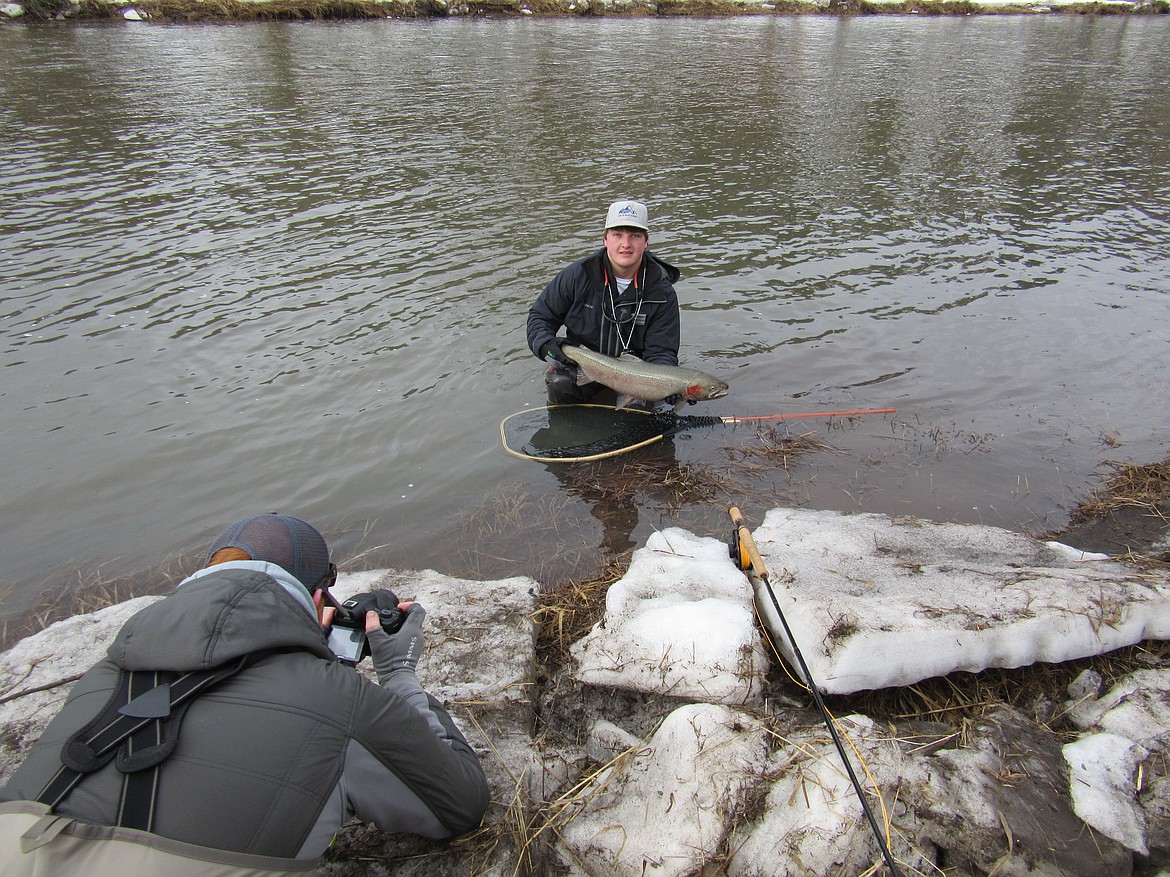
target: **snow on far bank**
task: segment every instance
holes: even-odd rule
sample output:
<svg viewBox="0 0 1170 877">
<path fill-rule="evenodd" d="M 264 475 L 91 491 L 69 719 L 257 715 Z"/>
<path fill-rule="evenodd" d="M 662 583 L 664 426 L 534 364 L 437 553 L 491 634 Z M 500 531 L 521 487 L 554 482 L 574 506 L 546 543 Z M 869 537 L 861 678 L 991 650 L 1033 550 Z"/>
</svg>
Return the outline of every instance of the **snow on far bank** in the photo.
<svg viewBox="0 0 1170 877">
<path fill-rule="evenodd" d="M 849 14 L 878 11 L 886 14 L 931 15 L 1091 13 L 1164 13 L 1166 0 L 925 0 L 866 0 L 837 7 L 828 0 L 801 0 L 782 4 L 768 0 L 722 0 L 714 5 L 708 0 L 676 0 L 668 6 L 671 15 Z M 537 5 L 519 0 L 363 0 L 364 12 L 379 17 L 492 16 L 578 16 L 583 13 L 622 16 L 662 14 L 662 4 L 653 0 L 550 0 Z M 83 7 L 79 0 L 59 0 L 54 7 L 20 2 L 0 3 L 0 21 L 28 16 L 35 19 L 108 19 L 119 15 L 127 21 L 154 21 L 243 20 L 255 17 L 248 7 L 259 10 L 273 4 L 268 0 L 242 0 L 242 7 L 190 3 L 185 0 L 147 0 L 136 7 L 129 6 L 130 0 L 92 0 Z M 302 13 L 305 18 L 320 16 L 322 8 L 307 0 L 303 4 L 281 5 L 282 13 Z"/>
</svg>

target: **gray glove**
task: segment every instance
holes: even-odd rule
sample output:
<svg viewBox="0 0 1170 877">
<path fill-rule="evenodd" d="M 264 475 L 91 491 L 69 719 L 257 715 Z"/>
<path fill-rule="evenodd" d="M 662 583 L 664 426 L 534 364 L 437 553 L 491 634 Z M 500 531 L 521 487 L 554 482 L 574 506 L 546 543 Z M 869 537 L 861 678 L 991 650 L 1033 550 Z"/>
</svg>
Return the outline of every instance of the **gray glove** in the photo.
<svg viewBox="0 0 1170 877">
<path fill-rule="evenodd" d="M 422 628 L 426 612 L 420 604 L 414 602 L 410 606 L 400 629 L 392 635 L 388 634 L 381 627 L 367 634 L 375 670 L 380 680 L 384 679 L 397 671 L 406 670 L 415 671 L 420 660 L 425 643 L 425 639 Z"/>
</svg>

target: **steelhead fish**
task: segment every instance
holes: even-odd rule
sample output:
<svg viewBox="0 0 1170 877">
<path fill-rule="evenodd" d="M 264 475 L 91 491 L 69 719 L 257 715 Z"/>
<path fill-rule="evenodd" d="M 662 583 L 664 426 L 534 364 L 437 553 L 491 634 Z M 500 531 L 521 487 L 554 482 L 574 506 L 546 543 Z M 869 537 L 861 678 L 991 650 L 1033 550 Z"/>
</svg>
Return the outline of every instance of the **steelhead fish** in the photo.
<svg viewBox="0 0 1170 877">
<path fill-rule="evenodd" d="M 676 412 L 686 405 L 688 401 L 702 401 L 725 396 L 729 388 L 727 383 L 715 377 L 693 369 L 645 362 L 629 353 L 614 358 L 583 348 L 562 344 L 563 354 L 578 366 L 578 384 L 596 382 L 612 389 L 618 394 L 616 407 L 621 408 L 635 400 L 657 402 L 671 396 L 680 396 L 675 406 Z"/>
</svg>

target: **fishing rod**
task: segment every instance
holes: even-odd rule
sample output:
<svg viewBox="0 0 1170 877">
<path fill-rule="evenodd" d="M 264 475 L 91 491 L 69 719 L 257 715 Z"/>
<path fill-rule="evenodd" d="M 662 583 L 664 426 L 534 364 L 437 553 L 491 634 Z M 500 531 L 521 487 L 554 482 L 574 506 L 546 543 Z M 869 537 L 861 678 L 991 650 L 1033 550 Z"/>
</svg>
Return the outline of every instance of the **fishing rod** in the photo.
<svg viewBox="0 0 1170 877">
<path fill-rule="evenodd" d="M 869 409 L 809 412 L 748 416 L 728 416 L 717 418 L 725 424 L 729 424 L 775 420 L 801 419 L 807 418 L 845 417 L 897 413 L 897 408 L 875 408 Z"/>
<path fill-rule="evenodd" d="M 890 873 L 896 877 L 901 877 L 901 873 L 893 859 L 884 836 L 870 807 L 842 743 L 834 721 L 827 708 L 776 598 L 768 573 L 761 556 L 738 508 L 733 506 L 728 510 L 735 528 L 731 547 L 732 557 L 741 570 L 752 569 L 764 585 L 804 678 L 831 736 L 852 783 Z"/>
</svg>

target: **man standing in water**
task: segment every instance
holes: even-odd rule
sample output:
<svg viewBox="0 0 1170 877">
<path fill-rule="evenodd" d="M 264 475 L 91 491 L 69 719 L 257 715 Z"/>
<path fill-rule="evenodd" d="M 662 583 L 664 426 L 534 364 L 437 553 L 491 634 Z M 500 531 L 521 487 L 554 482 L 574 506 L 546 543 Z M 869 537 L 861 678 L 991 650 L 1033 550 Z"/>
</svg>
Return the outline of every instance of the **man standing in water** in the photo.
<svg viewBox="0 0 1170 877">
<path fill-rule="evenodd" d="M 620 200 L 610 204 L 604 227 L 603 248 L 563 269 L 543 290 L 528 312 L 527 340 L 532 353 L 551 364 L 545 376 L 550 404 L 588 402 L 603 388 L 595 382 L 578 387 L 576 366 L 561 351 L 562 343 L 583 347 L 614 357 L 626 352 L 647 362 L 677 366 L 680 340 L 680 320 L 677 296 L 672 284 L 678 280 L 680 272 L 648 251 L 649 226 L 647 206 L 637 201 Z M 556 335 L 562 326 L 567 330 L 564 339 Z"/>
</svg>

